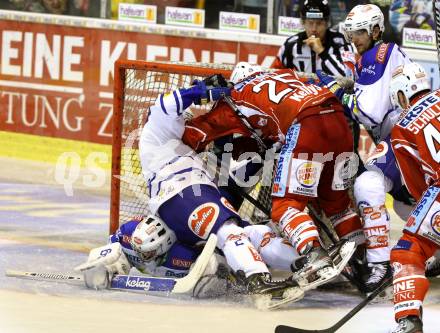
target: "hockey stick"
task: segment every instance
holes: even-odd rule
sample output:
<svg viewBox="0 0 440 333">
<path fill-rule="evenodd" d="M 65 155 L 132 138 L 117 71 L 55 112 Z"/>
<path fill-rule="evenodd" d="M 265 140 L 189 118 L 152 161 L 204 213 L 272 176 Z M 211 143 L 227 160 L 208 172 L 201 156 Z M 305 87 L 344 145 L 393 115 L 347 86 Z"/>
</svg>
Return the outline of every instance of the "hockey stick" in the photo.
<svg viewBox="0 0 440 333">
<path fill-rule="evenodd" d="M 263 141 L 249 122 L 245 115 L 244 116 L 240 110 L 239 110 L 237 106 L 231 98 L 230 96 L 224 96 L 224 99 L 226 102 L 240 119 L 244 126 L 248 129 L 251 134 L 251 137 L 256 140 L 261 150 L 267 150 L 266 144 Z"/>
<path fill-rule="evenodd" d="M 110 282 L 109 290 L 119 290 L 131 292 L 143 292 L 141 293 L 158 292 L 163 293 L 167 295 L 171 293 L 176 294 L 191 292 L 198 281 L 202 276 L 215 249 L 217 244 L 217 238 L 215 234 L 211 234 L 202 251 L 189 273 L 185 277 L 177 279 L 167 278 L 141 276 L 121 275 L 115 275 Z M 10 270 L 6 270 L 6 276 L 15 277 L 43 281 L 77 283 L 83 283 L 84 281 L 82 276 L 54 273 L 34 272 L 30 272 Z"/>
<path fill-rule="evenodd" d="M 316 330 L 311 330 L 282 325 L 278 325 L 275 329 L 275 333 L 334 333 L 362 309 L 371 301 L 389 286 L 392 284 L 393 279 L 391 277 L 383 282 L 383 284 L 374 291 L 367 297 L 336 323 L 332 326 L 326 329 Z"/>
</svg>

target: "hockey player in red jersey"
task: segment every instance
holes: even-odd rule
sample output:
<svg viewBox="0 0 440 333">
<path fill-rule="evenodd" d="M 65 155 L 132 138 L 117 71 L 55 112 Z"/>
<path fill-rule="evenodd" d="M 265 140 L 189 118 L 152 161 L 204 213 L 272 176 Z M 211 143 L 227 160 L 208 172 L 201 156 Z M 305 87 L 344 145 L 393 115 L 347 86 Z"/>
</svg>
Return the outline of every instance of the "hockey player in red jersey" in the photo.
<svg viewBox="0 0 440 333">
<path fill-rule="evenodd" d="M 399 323 L 393 333 L 415 333 L 422 332 L 422 303 L 427 292 L 429 284 L 425 274 L 425 263 L 440 247 L 440 154 L 439 150 L 440 136 L 440 90 L 431 92 L 428 78 L 422 67 L 415 63 L 397 67 L 394 72 L 390 87 L 390 92 L 393 103 L 404 110 L 391 134 L 391 142 L 404 182 L 412 196 L 418 201 L 416 207 L 410 215 L 404 228 L 402 236 L 391 252 L 391 261 L 393 269 L 394 301 L 395 320 Z"/>
<path fill-rule="evenodd" d="M 278 143 L 282 145 L 274 177 L 272 197 L 272 220 L 276 223 L 299 253 L 305 257 L 306 266 L 298 272 L 297 277 L 307 281 L 308 287 L 312 288 L 324 282 L 340 268 L 335 269 L 326 251 L 321 246 L 317 227 L 310 216 L 304 211 L 307 204 L 316 199 L 319 204 L 330 219 L 337 233 L 342 239 L 354 240 L 358 245 L 364 242 L 360 219 L 352 209 L 347 189 L 350 183 L 350 176 L 356 174 L 356 164 L 353 169 L 353 140 L 343 112 L 343 107 L 327 88 L 322 88 L 299 77 L 293 70 L 285 69 L 269 72 L 264 72 L 246 63 L 238 63 L 230 79 L 235 85 L 230 94 L 238 109 L 234 111 L 226 102 L 221 102 L 209 113 L 187 123 L 183 141 L 197 150 L 203 149 L 208 143 L 220 137 L 233 134 L 236 138 L 233 143 L 233 155 L 239 156 L 241 152 L 258 151 L 262 145 L 260 139 L 266 143 Z M 244 126 L 243 119 L 249 126 Z"/>
</svg>

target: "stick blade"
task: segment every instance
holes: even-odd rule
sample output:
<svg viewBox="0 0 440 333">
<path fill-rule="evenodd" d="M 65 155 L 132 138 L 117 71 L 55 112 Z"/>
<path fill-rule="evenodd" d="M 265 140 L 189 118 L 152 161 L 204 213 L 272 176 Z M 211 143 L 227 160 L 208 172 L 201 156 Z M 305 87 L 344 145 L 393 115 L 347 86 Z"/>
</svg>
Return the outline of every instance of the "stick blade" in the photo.
<svg viewBox="0 0 440 333">
<path fill-rule="evenodd" d="M 275 329 L 275 333 L 331 333 L 335 332 L 330 329 L 318 330 L 312 330 L 302 329 L 294 327 L 283 325 L 277 325 Z"/>
<path fill-rule="evenodd" d="M 187 276 L 176 280 L 172 293 L 187 293 L 192 291 L 197 282 L 203 274 L 216 247 L 217 243 L 217 237 L 215 234 L 211 234 L 206 243 L 202 252 L 197 259 L 195 263 Z"/>
</svg>

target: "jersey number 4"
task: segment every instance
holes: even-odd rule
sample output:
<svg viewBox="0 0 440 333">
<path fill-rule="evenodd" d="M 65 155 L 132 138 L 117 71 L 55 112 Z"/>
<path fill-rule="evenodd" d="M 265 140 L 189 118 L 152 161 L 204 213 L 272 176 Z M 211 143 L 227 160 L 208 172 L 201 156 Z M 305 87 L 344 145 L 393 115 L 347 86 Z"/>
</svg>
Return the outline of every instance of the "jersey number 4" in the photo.
<svg viewBox="0 0 440 333">
<path fill-rule="evenodd" d="M 440 163 L 440 133 L 438 129 L 431 123 L 430 123 L 423 129 L 425 141 L 428 149 L 433 159 L 438 163 Z"/>
</svg>

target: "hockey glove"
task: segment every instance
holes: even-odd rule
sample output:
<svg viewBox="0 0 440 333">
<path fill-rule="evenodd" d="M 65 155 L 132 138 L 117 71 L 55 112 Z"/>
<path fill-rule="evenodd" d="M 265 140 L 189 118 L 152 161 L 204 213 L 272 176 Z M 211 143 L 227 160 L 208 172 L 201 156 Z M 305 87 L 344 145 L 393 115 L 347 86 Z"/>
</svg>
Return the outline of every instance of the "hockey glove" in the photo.
<svg viewBox="0 0 440 333">
<path fill-rule="evenodd" d="M 229 82 L 220 74 L 215 74 L 213 75 L 208 77 L 204 79 L 203 78 L 203 82 L 207 85 L 205 86 L 211 86 L 216 88 L 223 87 L 231 87 Z"/>
<path fill-rule="evenodd" d="M 316 75 L 317 75 L 319 80 L 318 82 L 318 86 L 322 87 L 326 86 L 338 99 L 342 102 L 345 91 L 338 83 L 335 79 L 335 78 L 327 74 L 320 70 L 317 70 Z"/>
<path fill-rule="evenodd" d="M 198 105 L 202 105 L 207 103 L 211 101 L 216 101 L 220 99 L 225 96 L 230 96 L 230 88 L 225 87 L 221 87 L 207 86 L 205 82 L 196 80 L 192 83 L 195 84 L 189 89 L 193 96 L 194 104 Z"/>
</svg>

